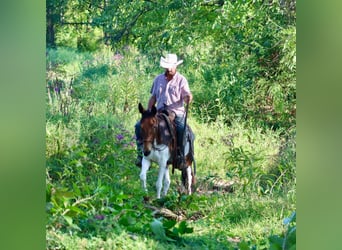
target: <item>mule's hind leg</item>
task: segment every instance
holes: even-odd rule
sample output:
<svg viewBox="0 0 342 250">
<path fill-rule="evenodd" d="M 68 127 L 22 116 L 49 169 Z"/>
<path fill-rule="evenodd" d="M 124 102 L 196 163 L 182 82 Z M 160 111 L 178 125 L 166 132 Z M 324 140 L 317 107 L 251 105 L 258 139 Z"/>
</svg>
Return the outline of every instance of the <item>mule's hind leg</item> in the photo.
<svg viewBox="0 0 342 250">
<path fill-rule="evenodd" d="M 193 177 L 192 166 L 193 162 L 192 157 L 188 154 L 187 153 L 185 160 L 186 168 L 183 168 L 182 171 L 182 187 L 183 193 L 185 188 L 185 192 L 190 195 L 192 194 L 192 190 L 193 182 L 195 181 Z"/>
<path fill-rule="evenodd" d="M 187 176 L 187 183 L 186 181 L 187 186 L 187 190 L 189 195 L 191 195 L 192 191 L 191 189 L 192 181 L 192 171 L 191 166 L 192 165 L 188 166 L 186 170 Z"/>
<path fill-rule="evenodd" d="M 143 190 L 147 192 L 146 181 L 146 175 L 147 171 L 149 168 L 151 163 L 149 162 L 151 161 L 149 161 L 144 158 L 142 160 L 142 165 L 140 174 L 140 178 Z"/>
<path fill-rule="evenodd" d="M 181 187 L 181 192 L 183 192 L 190 195 L 192 194 L 192 189 L 193 177 L 192 172 L 191 165 L 187 165 L 187 167 L 183 169 L 182 168 L 181 179 L 182 182 Z"/>
</svg>

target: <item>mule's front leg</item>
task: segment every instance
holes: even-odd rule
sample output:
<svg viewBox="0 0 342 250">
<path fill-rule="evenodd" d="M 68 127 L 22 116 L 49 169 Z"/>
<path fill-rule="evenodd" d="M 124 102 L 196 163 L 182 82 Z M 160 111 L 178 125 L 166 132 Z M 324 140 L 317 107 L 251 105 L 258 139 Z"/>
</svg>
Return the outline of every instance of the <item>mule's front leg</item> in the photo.
<svg viewBox="0 0 342 250">
<path fill-rule="evenodd" d="M 159 165 L 159 169 L 158 178 L 156 183 L 157 195 L 157 199 L 160 199 L 161 195 L 159 194 L 161 194 L 162 184 L 166 169 L 166 163 L 164 164 Z"/>
<path fill-rule="evenodd" d="M 166 196 L 167 193 L 170 185 L 170 178 L 169 171 L 168 167 L 166 167 L 164 177 L 163 195 L 164 196 Z"/>
<path fill-rule="evenodd" d="M 146 182 L 146 178 L 147 170 L 149 169 L 150 165 L 151 164 L 149 160 L 146 160 L 144 157 L 142 160 L 142 165 L 140 174 L 140 178 L 143 190 L 147 192 Z"/>
</svg>

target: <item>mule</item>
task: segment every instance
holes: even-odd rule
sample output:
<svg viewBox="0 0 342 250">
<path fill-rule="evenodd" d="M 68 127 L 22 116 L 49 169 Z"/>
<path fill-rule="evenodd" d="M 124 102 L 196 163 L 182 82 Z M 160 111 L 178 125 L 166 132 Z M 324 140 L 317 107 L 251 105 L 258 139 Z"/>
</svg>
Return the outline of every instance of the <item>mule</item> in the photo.
<svg viewBox="0 0 342 250">
<path fill-rule="evenodd" d="M 173 167 L 172 172 L 176 168 L 182 171 L 181 178 L 181 190 L 191 195 L 193 186 L 195 183 L 195 171 L 192 171 L 192 165 L 194 162 L 194 169 L 196 168 L 194 158 L 193 141 L 188 135 L 184 148 L 184 152 L 181 157 L 177 157 L 176 129 L 174 125 L 166 114 L 157 112 L 156 108 L 153 106 L 151 110 L 145 110 L 139 102 L 139 111 L 142 116 L 140 121 L 141 127 L 141 135 L 143 142 L 143 154 L 140 178 L 142 184 L 142 188 L 147 192 L 146 181 L 147 172 L 150 167 L 152 162 L 156 162 L 159 166 L 159 171 L 156 184 L 157 196 L 158 200 L 162 196 L 166 196 L 170 185 L 170 174 L 168 165 L 172 164 Z"/>
</svg>

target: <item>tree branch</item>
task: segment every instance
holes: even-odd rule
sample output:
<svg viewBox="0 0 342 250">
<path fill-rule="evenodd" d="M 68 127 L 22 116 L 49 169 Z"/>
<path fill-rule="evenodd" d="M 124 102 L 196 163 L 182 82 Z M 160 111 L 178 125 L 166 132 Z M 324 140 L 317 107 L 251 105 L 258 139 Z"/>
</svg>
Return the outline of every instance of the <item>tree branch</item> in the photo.
<svg viewBox="0 0 342 250">
<path fill-rule="evenodd" d="M 185 219 L 184 216 L 175 214 L 174 212 L 168 209 L 164 208 L 158 208 L 147 204 L 143 205 L 147 208 L 152 210 L 153 212 L 152 214 L 155 216 L 160 215 L 168 219 L 172 219 L 178 221 L 184 220 Z"/>
<path fill-rule="evenodd" d="M 152 10 L 152 8 L 145 8 L 140 12 L 136 14 L 133 18 L 134 19 L 123 28 L 119 31 L 118 32 L 115 36 L 109 36 L 112 37 L 114 41 L 120 41 L 123 37 L 129 33 L 129 29 L 130 31 L 134 25 L 135 25 L 139 18 L 140 17 L 147 12 Z"/>
</svg>

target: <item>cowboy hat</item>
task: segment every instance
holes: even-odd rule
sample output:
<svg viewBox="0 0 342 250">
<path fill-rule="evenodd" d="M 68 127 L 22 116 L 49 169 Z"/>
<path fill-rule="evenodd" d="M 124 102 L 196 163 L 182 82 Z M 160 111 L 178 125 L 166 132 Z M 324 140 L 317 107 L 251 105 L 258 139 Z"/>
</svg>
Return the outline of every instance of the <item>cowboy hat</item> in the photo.
<svg viewBox="0 0 342 250">
<path fill-rule="evenodd" d="M 160 62 L 160 66 L 164 68 L 172 68 L 176 67 L 183 62 L 183 60 L 179 60 L 178 62 L 177 57 L 177 55 L 175 54 L 167 54 L 165 58 L 163 57 L 161 57 Z"/>
</svg>

